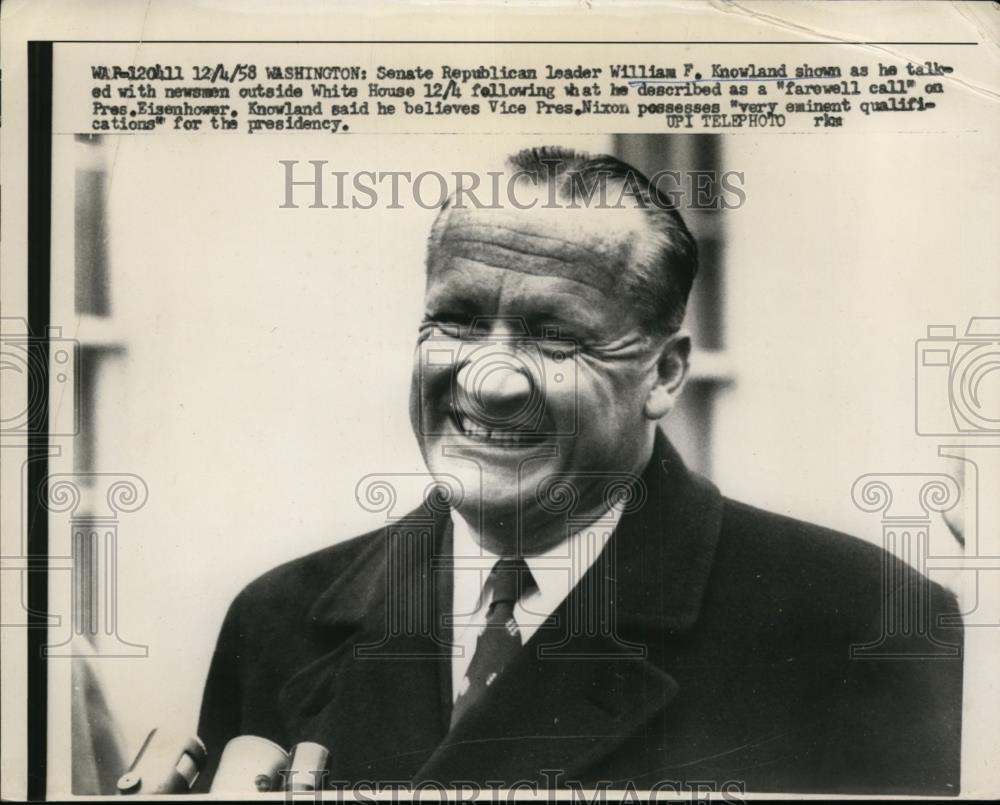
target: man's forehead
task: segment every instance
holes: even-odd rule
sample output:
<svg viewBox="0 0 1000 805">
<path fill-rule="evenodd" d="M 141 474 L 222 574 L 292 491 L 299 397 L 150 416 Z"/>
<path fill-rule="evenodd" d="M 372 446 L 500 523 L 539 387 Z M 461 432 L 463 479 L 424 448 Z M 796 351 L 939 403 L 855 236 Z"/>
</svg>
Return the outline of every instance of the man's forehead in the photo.
<svg viewBox="0 0 1000 805">
<path fill-rule="evenodd" d="M 463 260 L 532 275 L 556 277 L 581 282 L 607 294 L 616 293 L 633 259 L 636 247 L 645 233 L 641 212 L 634 209 L 614 208 L 610 209 L 543 207 L 541 201 L 537 207 L 525 210 L 508 208 L 494 209 L 455 208 L 449 211 L 432 254 L 431 271 L 440 271 L 455 267 Z"/>
</svg>

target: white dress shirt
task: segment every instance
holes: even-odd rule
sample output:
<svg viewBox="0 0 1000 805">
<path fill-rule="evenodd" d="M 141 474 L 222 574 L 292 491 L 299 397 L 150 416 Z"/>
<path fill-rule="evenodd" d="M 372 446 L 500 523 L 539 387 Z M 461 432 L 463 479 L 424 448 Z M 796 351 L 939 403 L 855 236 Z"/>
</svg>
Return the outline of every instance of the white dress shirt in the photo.
<svg viewBox="0 0 1000 805">
<path fill-rule="evenodd" d="M 523 645 L 555 611 L 594 563 L 607 544 L 621 516 L 621 507 L 615 507 L 590 525 L 578 531 L 546 553 L 524 557 L 537 588 L 523 595 L 514 607 L 514 615 L 519 627 Z M 486 582 L 499 556 L 480 546 L 469 523 L 452 509 L 454 569 L 453 573 L 452 620 L 452 696 L 456 698 L 475 651 L 479 634 L 486 621 L 488 609 L 492 599 L 492 590 L 487 588 Z"/>
</svg>

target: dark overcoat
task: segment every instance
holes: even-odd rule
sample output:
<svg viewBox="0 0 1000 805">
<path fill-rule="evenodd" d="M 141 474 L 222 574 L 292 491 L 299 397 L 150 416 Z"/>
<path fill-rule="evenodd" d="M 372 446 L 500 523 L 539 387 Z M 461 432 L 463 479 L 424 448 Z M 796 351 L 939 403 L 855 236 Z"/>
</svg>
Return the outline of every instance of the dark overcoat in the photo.
<svg viewBox="0 0 1000 805">
<path fill-rule="evenodd" d="M 868 542 L 725 499 L 711 483 L 687 470 L 667 439 L 658 435 L 654 455 L 608 546 L 551 620 L 526 643 L 520 655 L 455 729 L 449 730 L 451 696 L 447 617 L 450 601 L 450 519 L 446 508 L 429 503 L 393 524 L 280 566 L 253 582 L 237 597 L 225 618 L 205 688 L 199 728 L 211 760 L 197 787 L 206 789 L 226 740 L 242 734 L 260 735 L 287 747 L 309 739 L 330 748 L 329 785 L 383 782 L 513 785 L 535 780 L 541 787 L 634 785 L 637 789 L 799 792 L 954 794 L 959 790 L 962 679 L 961 620 L 952 595 Z"/>
</svg>

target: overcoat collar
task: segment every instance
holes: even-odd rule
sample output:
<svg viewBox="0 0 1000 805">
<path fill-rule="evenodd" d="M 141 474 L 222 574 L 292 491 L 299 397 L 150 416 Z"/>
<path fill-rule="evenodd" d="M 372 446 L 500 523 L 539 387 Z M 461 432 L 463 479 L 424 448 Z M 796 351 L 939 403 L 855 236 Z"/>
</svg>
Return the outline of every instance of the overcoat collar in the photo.
<svg viewBox="0 0 1000 805">
<path fill-rule="evenodd" d="M 658 432 L 651 462 L 633 487 L 634 496 L 606 550 L 555 614 L 552 628 L 541 628 L 484 698 L 449 733 L 447 700 L 439 695 L 449 670 L 449 634 L 441 616 L 450 605 L 450 519 L 447 508 L 431 501 L 385 529 L 383 540 L 374 539 L 348 570 L 317 598 L 308 613 L 310 627 L 331 634 L 331 649 L 291 678 L 280 695 L 292 741 L 315 740 L 330 747 L 332 779 L 419 780 L 433 781 L 492 780 L 510 784 L 548 768 L 569 776 L 585 773 L 625 739 L 640 733 L 677 693 L 678 685 L 667 669 L 650 662 L 646 647 L 695 628 L 712 565 L 722 517 L 722 499 L 713 484 L 687 471 L 672 445 Z"/>
</svg>

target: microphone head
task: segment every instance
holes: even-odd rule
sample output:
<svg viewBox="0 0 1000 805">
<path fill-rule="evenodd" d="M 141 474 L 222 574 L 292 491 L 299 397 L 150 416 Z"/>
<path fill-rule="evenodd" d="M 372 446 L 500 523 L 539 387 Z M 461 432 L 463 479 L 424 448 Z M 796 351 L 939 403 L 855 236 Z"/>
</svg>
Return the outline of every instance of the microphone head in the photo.
<svg viewBox="0 0 1000 805">
<path fill-rule="evenodd" d="M 285 791 L 312 792 L 323 787 L 329 753 L 325 747 L 315 742 L 300 742 L 293 747 L 290 762 L 285 777 Z"/>
<path fill-rule="evenodd" d="M 128 770 L 116 781 L 119 795 L 130 795 L 171 794 L 188 792 L 205 765 L 207 754 L 203 744 L 198 737 L 179 738 L 162 732 L 154 728 L 148 735 Z"/>
<path fill-rule="evenodd" d="M 274 742 L 258 736 L 244 735 L 231 739 L 224 747 L 209 793 L 245 794 L 251 792 L 281 791 L 281 775 L 288 768 L 289 754 Z"/>
</svg>

